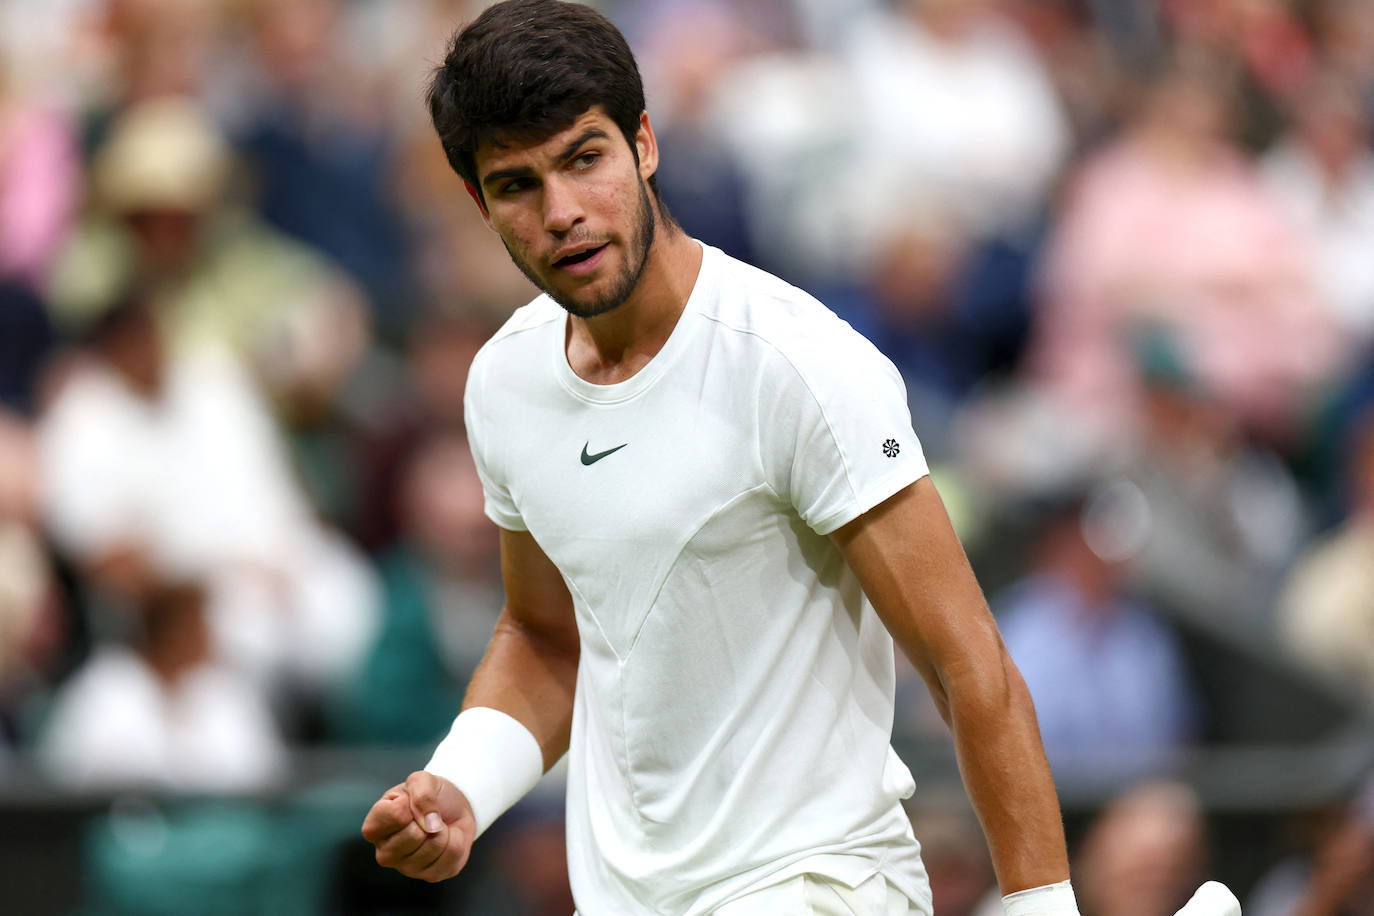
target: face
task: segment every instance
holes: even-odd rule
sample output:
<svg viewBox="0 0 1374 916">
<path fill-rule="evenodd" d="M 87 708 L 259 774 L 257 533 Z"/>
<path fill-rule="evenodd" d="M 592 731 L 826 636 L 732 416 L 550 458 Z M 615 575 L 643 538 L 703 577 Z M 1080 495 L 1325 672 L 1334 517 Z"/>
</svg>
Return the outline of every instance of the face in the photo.
<svg viewBox="0 0 1374 916">
<path fill-rule="evenodd" d="M 647 117 L 642 117 L 633 150 L 612 120 L 598 108 L 592 108 L 569 127 L 539 142 L 481 146 L 476 155 L 477 174 L 486 203 L 479 201 L 485 220 L 501 237 L 513 261 L 532 282 L 576 317 L 591 317 L 609 312 L 623 304 L 633 293 L 644 270 L 654 237 L 656 217 L 645 182 L 657 166 L 657 149 Z"/>
</svg>

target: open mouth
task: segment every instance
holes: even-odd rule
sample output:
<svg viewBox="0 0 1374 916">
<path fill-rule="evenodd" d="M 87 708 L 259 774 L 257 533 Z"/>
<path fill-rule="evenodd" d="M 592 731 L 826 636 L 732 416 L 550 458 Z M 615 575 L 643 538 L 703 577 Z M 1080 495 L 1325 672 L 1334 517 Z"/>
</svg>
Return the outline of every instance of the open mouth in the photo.
<svg viewBox="0 0 1374 916">
<path fill-rule="evenodd" d="M 562 258 L 555 262 L 555 266 L 560 268 L 569 267 L 589 260 L 605 249 L 606 245 L 605 244 L 592 248 L 590 248 Z"/>
</svg>

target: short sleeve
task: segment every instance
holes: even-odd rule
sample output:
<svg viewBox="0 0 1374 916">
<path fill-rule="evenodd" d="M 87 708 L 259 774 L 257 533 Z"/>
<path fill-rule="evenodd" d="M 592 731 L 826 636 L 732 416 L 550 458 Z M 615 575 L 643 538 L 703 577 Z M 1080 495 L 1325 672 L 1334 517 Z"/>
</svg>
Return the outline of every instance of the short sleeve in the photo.
<svg viewBox="0 0 1374 916">
<path fill-rule="evenodd" d="M 819 325 L 816 333 L 779 351 L 780 362 L 764 385 L 760 399 L 763 459 L 775 491 L 789 499 L 800 517 L 817 533 L 829 534 L 927 474 L 929 469 L 911 421 L 904 382 L 895 366 L 876 347 L 841 320 L 834 318 Z"/>
<path fill-rule="evenodd" d="M 493 446 L 486 434 L 483 391 L 479 360 L 475 360 L 470 372 L 464 395 L 464 418 L 469 444 L 484 492 L 484 512 L 501 528 L 513 531 L 526 531 L 527 527 L 508 489 L 503 461 L 492 450 Z"/>
</svg>

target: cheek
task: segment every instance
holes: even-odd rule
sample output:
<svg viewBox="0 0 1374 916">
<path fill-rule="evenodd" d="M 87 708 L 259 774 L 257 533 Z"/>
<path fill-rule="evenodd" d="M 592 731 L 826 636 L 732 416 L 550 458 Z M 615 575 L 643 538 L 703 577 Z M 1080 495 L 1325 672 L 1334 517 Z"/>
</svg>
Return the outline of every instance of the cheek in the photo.
<svg viewBox="0 0 1374 916">
<path fill-rule="evenodd" d="M 616 233 L 627 237 L 634 233 L 638 220 L 640 187 L 636 181 L 625 185 L 598 189 L 591 195 L 589 202 L 596 213 L 602 214 Z"/>
<path fill-rule="evenodd" d="M 493 217 L 492 226 L 510 249 L 518 253 L 529 252 L 535 247 L 535 242 L 541 234 L 538 221 L 535 217 L 525 214 L 506 215 L 499 219 Z"/>
</svg>

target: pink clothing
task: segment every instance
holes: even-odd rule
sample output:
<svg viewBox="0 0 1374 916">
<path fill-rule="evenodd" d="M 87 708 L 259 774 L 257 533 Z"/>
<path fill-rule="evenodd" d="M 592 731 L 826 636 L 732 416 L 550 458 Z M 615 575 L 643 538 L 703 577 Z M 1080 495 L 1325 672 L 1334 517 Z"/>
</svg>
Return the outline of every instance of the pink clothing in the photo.
<svg viewBox="0 0 1374 916">
<path fill-rule="evenodd" d="M 74 217 L 80 191 L 81 169 L 71 125 L 60 115 L 31 108 L 0 109 L 0 277 L 16 278 L 39 289 Z"/>
<path fill-rule="evenodd" d="M 1111 428 L 1131 423 L 1141 390 L 1132 337 L 1141 325 L 1160 325 L 1171 331 L 1187 369 L 1221 404 L 1264 428 L 1282 431 L 1297 417 L 1313 387 L 1336 374 L 1341 354 L 1335 319 L 1317 291 L 1311 254 L 1301 236 L 1267 195 L 1248 163 L 1224 150 L 1202 168 L 1176 168 L 1129 139 L 1095 156 L 1083 169 L 1068 200 L 1047 257 L 1042 312 L 1032 357 L 1036 372 L 1077 408 L 1089 408 Z"/>
</svg>

